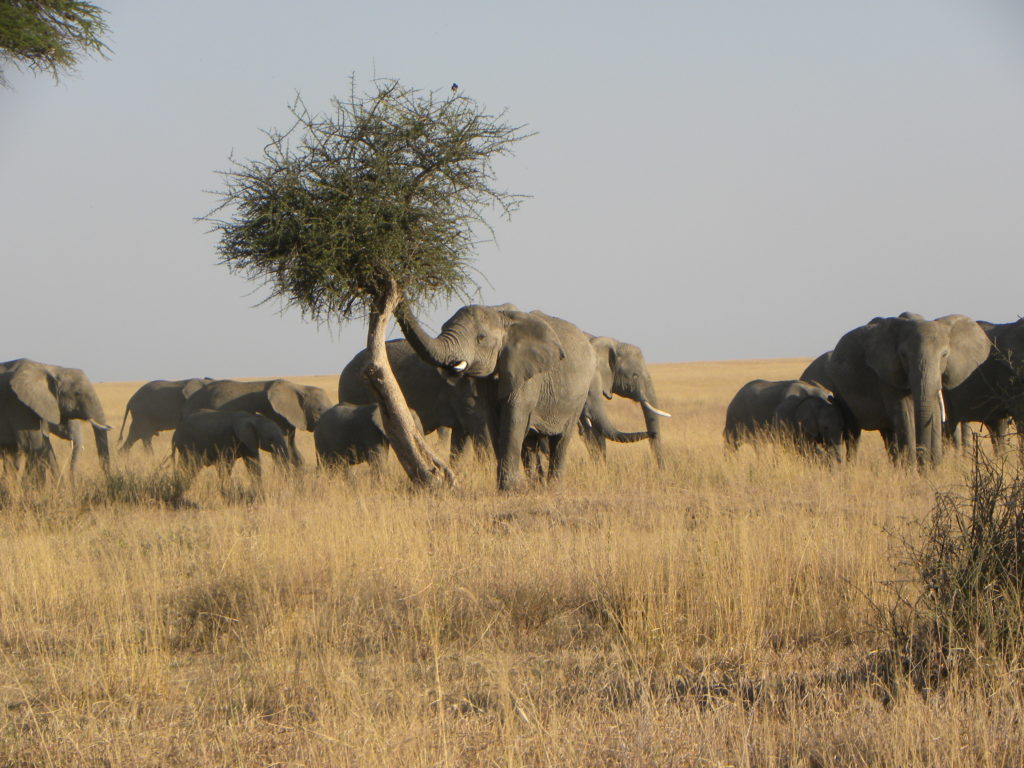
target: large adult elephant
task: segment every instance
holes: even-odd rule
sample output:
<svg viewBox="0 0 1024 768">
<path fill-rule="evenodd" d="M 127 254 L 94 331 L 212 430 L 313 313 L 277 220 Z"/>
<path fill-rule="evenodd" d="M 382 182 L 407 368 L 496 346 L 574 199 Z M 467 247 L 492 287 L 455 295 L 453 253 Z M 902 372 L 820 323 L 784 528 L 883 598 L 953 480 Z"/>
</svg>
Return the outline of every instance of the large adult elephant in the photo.
<svg viewBox="0 0 1024 768">
<path fill-rule="evenodd" d="M 563 468 L 567 450 L 586 401 L 595 369 L 595 353 L 587 335 L 572 323 L 537 311 L 527 313 L 505 307 L 470 305 L 461 308 L 445 323 L 436 339 L 425 332 L 406 307 L 400 308 L 397 319 L 412 347 L 425 361 L 450 373 L 475 378 L 488 385 L 482 388 L 497 426 L 495 438 L 498 488 L 504 490 L 514 489 L 520 483 L 523 442 L 529 431 L 549 437 L 551 446 L 549 476 L 557 477 Z"/>
<path fill-rule="evenodd" d="M 12 372 L 23 366 L 39 366 L 46 371 L 46 383 L 38 377 L 34 377 L 39 397 L 43 397 L 42 389 L 46 388 L 57 401 L 57 419 L 48 419 L 48 433 L 72 441 L 71 468 L 73 472 L 80 458 L 84 441 L 83 426 L 86 422 L 92 427 L 99 459 L 105 471 L 109 469 L 109 458 L 108 427 L 102 405 L 88 376 L 80 369 L 41 363 L 22 358 L 0 364 L 0 373 Z"/>
<path fill-rule="evenodd" d="M 1019 431 L 1024 422 L 1024 337 L 1024 319 L 1012 323 L 998 324 L 978 322 L 992 343 L 989 357 L 959 385 L 947 390 L 945 394 L 947 411 L 947 434 L 958 436 L 958 427 L 969 422 L 982 422 L 986 427 L 992 440 L 994 450 L 999 454 L 1005 447 L 1005 438 L 1011 421 L 1015 420 Z"/>
<path fill-rule="evenodd" d="M 151 381 L 143 385 L 132 395 L 127 404 L 119 436 L 123 441 L 120 447 L 123 452 L 127 452 L 140 439 L 147 450 L 152 452 L 152 439 L 161 431 L 173 430 L 180 424 L 182 410 L 187 399 L 204 386 L 214 380 L 209 378 L 192 378 L 178 381 L 159 380 Z M 130 415 L 131 424 L 126 439 L 123 433 Z"/>
<path fill-rule="evenodd" d="M 949 315 L 930 321 L 915 315 L 906 315 L 892 318 L 878 318 L 845 334 L 836 345 L 826 367 L 827 378 L 854 417 L 858 429 L 891 431 L 893 455 L 903 452 L 916 457 L 921 464 L 937 464 L 942 458 L 943 390 L 959 386 L 987 357 L 991 346 L 988 338 L 975 321 L 963 315 Z"/>
<path fill-rule="evenodd" d="M 672 417 L 669 413 L 659 409 L 655 388 L 642 351 L 638 346 L 605 336 L 590 336 L 590 341 L 595 351 L 596 379 L 591 389 L 581 420 L 581 432 L 587 445 L 596 453 L 604 456 L 607 439 L 617 440 L 612 433 L 618 432 L 608 421 L 604 427 L 596 423 L 598 410 L 598 397 L 610 400 L 614 394 L 638 402 L 642 408 L 647 433 L 650 438 L 653 453 L 659 466 L 664 466 L 661 438 L 660 419 Z"/>
<path fill-rule="evenodd" d="M 181 414 L 182 420 L 199 410 L 208 409 L 230 411 L 242 411 L 264 415 L 274 421 L 286 436 L 294 464 L 301 464 L 301 457 L 295 445 L 295 430 L 312 431 L 321 415 L 333 405 L 327 393 L 320 387 L 301 385 L 282 379 L 269 380 L 245 382 L 231 380 L 220 380 L 211 382 L 200 389 L 187 399 Z"/>
<path fill-rule="evenodd" d="M 386 351 L 392 369 L 409 407 L 418 418 L 426 435 L 442 428 L 452 429 L 451 451 L 454 457 L 461 453 L 468 441 L 490 450 L 496 425 L 492 423 L 492 410 L 481 395 L 482 382 L 475 379 L 451 375 L 423 360 L 405 338 L 386 342 Z M 344 367 L 339 378 L 338 394 L 339 402 L 357 405 L 372 405 L 377 403 L 377 399 L 362 374 L 370 359 L 369 351 L 365 349 L 356 354 Z"/>
</svg>

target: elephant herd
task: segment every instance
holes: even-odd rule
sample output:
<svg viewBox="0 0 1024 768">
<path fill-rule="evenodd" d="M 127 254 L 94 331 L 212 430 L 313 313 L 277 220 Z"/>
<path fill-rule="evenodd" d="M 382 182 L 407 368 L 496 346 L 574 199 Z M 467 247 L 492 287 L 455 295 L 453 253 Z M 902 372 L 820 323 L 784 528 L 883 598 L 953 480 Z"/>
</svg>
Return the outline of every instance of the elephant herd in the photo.
<svg viewBox="0 0 1024 768">
<path fill-rule="evenodd" d="M 892 459 L 913 458 L 922 466 L 941 462 L 944 436 L 960 444 L 968 421 L 985 423 L 997 453 L 1003 449 L 1009 424 L 1023 414 L 1020 407 L 1024 386 L 1017 361 L 1024 357 L 1024 320 L 1002 324 L 975 321 L 963 315 L 949 315 L 931 320 L 907 311 L 898 317 L 876 318 L 840 337 L 834 349 L 816 358 L 796 380 L 770 382 L 759 380 L 749 382 L 738 391 L 727 409 L 725 436 L 728 445 L 737 446 L 743 439 L 768 430 L 782 431 L 804 450 L 825 452 L 838 461 L 855 453 L 862 430 L 879 431 Z"/>
<path fill-rule="evenodd" d="M 658 466 L 664 466 L 660 420 L 670 415 L 660 409 L 650 373 L 639 347 L 585 332 L 567 320 L 506 305 L 465 305 L 446 321 L 436 338 L 426 333 L 407 308 L 396 315 L 405 338 L 387 342 L 386 354 L 418 427 L 425 433 L 448 431 L 453 460 L 469 449 L 493 456 L 500 490 L 516 488 L 525 472 L 553 478 L 561 474 L 570 440 L 578 432 L 595 455 L 602 455 L 607 441 L 649 441 Z M 787 431 L 803 449 L 826 453 L 838 462 L 854 454 L 862 430 L 879 430 L 892 457 L 913 456 L 923 465 L 941 461 L 944 436 L 958 438 L 965 422 L 983 422 L 1000 451 L 1022 391 L 1015 362 L 1024 354 L 1024 320 L 1005 324 L 980 323 L 960 314 L 930 320 L 906 312 L 898 317 L 878 318 L 843 335 L 832 350 L 815 359 L 796 381 L 750 381 L 739 390 L 727 409 L 725 439 L 732 447 L 766 429 Z M 290 465 L 302 462 L 295 444 L 296 430 L 311 431 L 321 465 L 379 464 L 389 450 L 375 395 L 363 375 L 370 356 L 364 349 L 346 365 L 339 376 L 338 405 L 322 389 L 276 380 L 249 382 L 203 379 L 149 382 L 129 399 L 121 429 L 123 453 L 140 441 L 149 449 L 156 433 L 173 429 L 172 450 L 189 479 L 201 466 L 216 464 L 223 469 L 239 458 L 257 475 L 261 450 Z M 6 465 L 18 467 L 25 456 L 28 477 L 57 471 L 50 436 L 72 441 L 71 470 L 80 458 L 84 426 L 92 427 L 101 464 L 109 468 L 108 426 L 98 397 L 83 371 L 21 359 L 0 364 L 0 452 Z M 613 424 L 605 404 L 616 394 L 641 405 L 646 430 L 626 433 Z"/>
<path fill-rule="evenodd" d="M 387 342 L 387 354 L 400 387 L 422 432 L 449 431 L 453 459 L 469 448 L 495 456 L 499 489 L 512 489 L 521 483 L 523 468 L 551 478 L 560 475 L 571 438 L 578 431 L 595 454 L 602 454 L 607 440 L 626 442 L 649 440 L 657 463 L 663 464 L 660 419 L 671 415 L 659 409 L 652 379 L 639 347 L 609 338 L 590 335 L 565 320 L 538 312 L 523 312 L 509 304 L 498 306 L 470 305 L 457 310 L 435 339 L 424 332 L 413 315 L 406 310 L 397 317 L 406 338 Z M 150 451 L 155 434 L 173 429 L 172 452 L 188 481 L 200 467 L 215 464 L 224 470 L 239 458 L 257 476 L 261 450 L 291 465 L 302 462 L 294 442 L 297 429 L 311 431 L 321 464 L 345 466 L 362 462 L 379 463 L 389 450 L 376 399 L 362 373 L 370 358 L 364 349 L 345 366 L 339 378 L 338 405 L 321 389 L 279 380 L 249 382 L 203 379 L 148 382 L 129 398 L 121 428 L 122 453 L 140 441 Z M 27 457 L 27 473 L 41 476 L 56 468 L 50 435 L 72 440 L 72 471 L 81 451 L 81 422 L 91 423 L 103 468 L 110 467 L 106 419 L 96 393 L 84 372 L 23 360 L 0 364 L 0 451 L 9 465 Z M 624 433 L 613 425 L 604 403 L 616 394 L 641 404 L 646 430 Z"/>
</svg>

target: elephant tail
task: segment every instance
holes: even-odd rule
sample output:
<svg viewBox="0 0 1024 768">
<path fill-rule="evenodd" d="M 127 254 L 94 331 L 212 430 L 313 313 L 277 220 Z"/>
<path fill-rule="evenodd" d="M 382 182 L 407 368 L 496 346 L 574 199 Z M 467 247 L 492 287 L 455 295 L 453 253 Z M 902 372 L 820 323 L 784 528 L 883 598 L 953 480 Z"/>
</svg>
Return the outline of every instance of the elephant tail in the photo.
<svg viewBox="0 0 1024 768">
<path fill-rule="evenodd" d="M 126 406 L 119 434 L 118 439 L 123 442 L 123 434 L 127 421 L 127 419 L 130 413 L 130 403 L 126 405 Z"/>
</svg>

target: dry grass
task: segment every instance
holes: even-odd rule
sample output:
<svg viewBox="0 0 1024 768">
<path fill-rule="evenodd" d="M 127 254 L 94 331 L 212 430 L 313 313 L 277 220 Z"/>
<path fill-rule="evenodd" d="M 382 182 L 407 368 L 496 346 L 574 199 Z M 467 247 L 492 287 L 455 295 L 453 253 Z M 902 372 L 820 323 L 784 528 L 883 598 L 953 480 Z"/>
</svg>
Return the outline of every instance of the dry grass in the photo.
<svg viewBox="0 0 1024 768">
<path fill-rule="evenodd" d="M 892 467 L 871 435 L 856 465 L 830 471 L 770 446 L 725 452 L 721 437 L 725 406 L 743 381 L 797 376 L 807 360 L 655 365 L 662 405 L 676 415 L 666 426 L 668 470 L 657 472 L 642 446 L 612 446 L 607 466 L 594 465 L 576 445 L 565 482 L 514 496 L 495 493 L 493 467 L 476 462 L 459 467 L 461 489 L 442 493 L 412 492 L 394 462 L 380 480 L 361 467 L 348 480 L 310 469 L 295 476 L 271 471 L 259 495 L 239 467 L 224 494 L 208 469 L 188 495 L 202 508 L 183 511 L 162 503 L 169 438 L 160 438 L 155 459 L 138 452 L 121 458 L 109 482 L 92 466 L 78 482 L 41 492 L 9 485 L 0 515 L 0 765 L 629 766 L 1020 766 L 1024 758 L 1019 732 L 1024 706 L 1017 672 L 985 666 L 932 692 L 918 689 L 887 659 L 876 613 L 894 600 L 887 583 L 900 578 L 891 532 L 911 536 L 934 502 L 934 490 L 959 484 L 964 461 L 956 457 L 927 475 Z M 98 387 L 116 425 L 135 384 Z M 617 420 L 640 427 L 641 419 L 629 403 L 617 403 Z M 334 391 L 334 377 L 302 380 Z M 305 434 L 300 447 L 312 458 L 311 440 Z"/>
</svg>

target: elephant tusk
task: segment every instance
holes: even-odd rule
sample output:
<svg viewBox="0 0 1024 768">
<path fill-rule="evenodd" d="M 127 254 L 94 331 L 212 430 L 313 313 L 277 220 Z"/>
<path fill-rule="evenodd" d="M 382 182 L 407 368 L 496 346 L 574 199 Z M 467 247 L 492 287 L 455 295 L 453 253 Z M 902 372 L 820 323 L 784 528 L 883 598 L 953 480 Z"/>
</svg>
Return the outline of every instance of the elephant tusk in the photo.
<svg viewBox="0 0 1024 768">
<path fill-rule="evenodd" d="M 461 372 L 465 370 L 468 366 L 467 361 L 462 360 L 451 366 L 452 371 Z"/>
<path fill-rule="evenodd" d="M 104 431 L 108 431 L 112 429 L 112 426 L 102 424 L 93 420 L 90 420 L 93 427 L 100 429 Z"/>
<path fill-rule="evenodd" d="M 941 419 L 943 423 L 947 423 L 947 413 L 943 393 L 940 388 L 938 394 L 941 413 Z"/>
<path fill-rule="evenodd" d="M 647 401 L 642 401 L 641 404 L 644 409 L 656 415 L 666 418 L 671 418 L 671 414 L 665 411 L 663 411 L 653 406 Z"/>
</svg>

